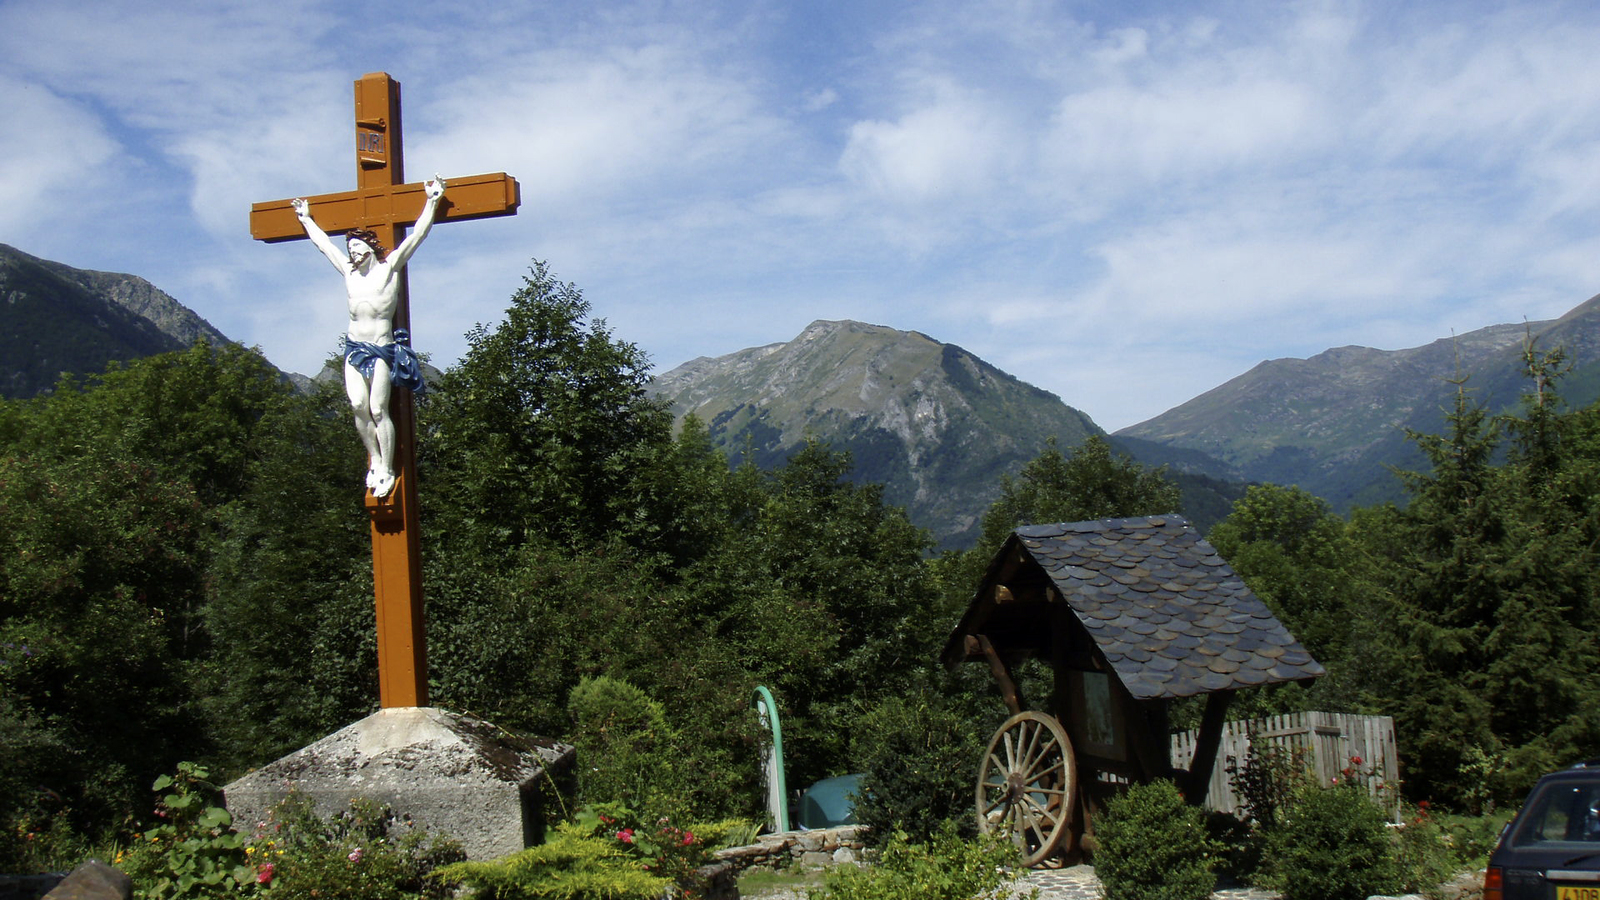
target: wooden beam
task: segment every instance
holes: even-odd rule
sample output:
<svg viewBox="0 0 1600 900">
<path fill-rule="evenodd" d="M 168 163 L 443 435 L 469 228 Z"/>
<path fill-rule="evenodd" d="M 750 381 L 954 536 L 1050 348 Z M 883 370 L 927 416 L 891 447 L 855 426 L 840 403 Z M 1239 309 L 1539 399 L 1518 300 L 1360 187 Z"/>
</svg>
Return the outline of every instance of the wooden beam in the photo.
<svg viewBox="0 0 1600 900">
<path fill-rule="evenodd" d="M 366 189 L 308 197 L 313 218 L 324 231 L 333 234 L 381 224 L 407 226 L 415 223 L 420 215 L 425 198 L 423 183 L 419 182 L 382 189 Z M 434 223 L 514 215 L 520 204 L 520 187 L 515 178 L 503 172 L 447 179 L 447 192 L 436 213 Z M 252 238 L 269 243 L 303 239 L 305 233 L 294 212 L 291 198 L 251 204 L 250 223 Z"/>
<path fill-rule="evenodd" d="M 1001 691 L 1003 700 L 1012 715 L 1017 715 L 1023 711 L 1021 694 L 1007 666 L 985 635 L 974 635 L 978 647 L 988 662 Z"/>
<path fill-rule="evenodd" d="M 1188 803 L 1195 806 L 1203 805 L 1209 790 L 1212 770 L 1215 764 L 1225 724 L 1226 713 L 1233 696 L 1234 691 L 1220 691 L 1208 695 L 1199 732 L 1197 736 L 1194 757 L 1183 784 L 1183 793 Z"/>
</svg>

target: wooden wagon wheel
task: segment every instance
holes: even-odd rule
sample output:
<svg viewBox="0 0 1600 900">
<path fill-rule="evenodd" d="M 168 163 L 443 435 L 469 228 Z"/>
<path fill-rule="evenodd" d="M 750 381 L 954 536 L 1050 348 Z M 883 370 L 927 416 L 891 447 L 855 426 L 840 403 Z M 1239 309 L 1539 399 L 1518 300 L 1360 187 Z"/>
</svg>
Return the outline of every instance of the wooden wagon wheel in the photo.
<svg viewBox="0 0 1600 900">
<path fill-rule="evenodd" d="M 981 764 L 976 789 L 977 818 L 980 832 L 1004 834 L 1017 846 L 1025 866 L 1034 866 L 1054 853 L 1068 834 L 1077 785 L 1074 754 L 1068 737 L 1055 717 L 1027 710 L 1008 719 L 990 741 Z"/>
</svg>

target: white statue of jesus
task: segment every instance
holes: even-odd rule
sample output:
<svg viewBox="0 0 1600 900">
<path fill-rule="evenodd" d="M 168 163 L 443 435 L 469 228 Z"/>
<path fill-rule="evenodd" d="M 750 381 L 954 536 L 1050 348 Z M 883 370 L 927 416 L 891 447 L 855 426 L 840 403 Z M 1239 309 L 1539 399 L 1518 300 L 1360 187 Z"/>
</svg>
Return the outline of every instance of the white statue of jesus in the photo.
<svg viewBox="0 0 1600 900">
<path fill-rule="evenodd" d="M 437 175 L 425 185 L 426 201 L 414 231 L 391 252 L 386 253 L 375 234 L 361 229 L 347 234 L 347 250 L 342 253 L 311 217 L 307 200 L 293 199 L 292 205 L 310 240 L 344 277 L 348 297 L 349 323 L 343 346 L 346 392 L 354 412 L 355 424 L 370 458 L 366 484 L 376 498 L 384 498 L 394 489 L 395 429 L 389 410 L 392 383 L 420 393 L 424 388 L 419 362 L 404 331 L 393 328 L 393 318 L 399 303 L 400 275 L 412 254 L 428 234 L 446 185 Z"/>
</svg>

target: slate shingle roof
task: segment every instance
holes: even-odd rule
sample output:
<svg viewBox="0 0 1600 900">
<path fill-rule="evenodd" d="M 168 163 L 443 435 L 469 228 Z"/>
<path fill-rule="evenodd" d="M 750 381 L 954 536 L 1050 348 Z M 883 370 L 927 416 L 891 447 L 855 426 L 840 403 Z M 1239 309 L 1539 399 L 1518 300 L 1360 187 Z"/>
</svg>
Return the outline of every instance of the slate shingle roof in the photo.
<svg viewBox="0 0 1600 900">
<path fill-rule="evenodd" d="M 1134 698 L 1174 698 L 1209 692 L 1315 678 L 1325 672 L 1207 542 L 1179 516 L 1158 516 L 1021 527 L 1014 532 L 1022 548 L 1048 575 Z"/>
</svg>

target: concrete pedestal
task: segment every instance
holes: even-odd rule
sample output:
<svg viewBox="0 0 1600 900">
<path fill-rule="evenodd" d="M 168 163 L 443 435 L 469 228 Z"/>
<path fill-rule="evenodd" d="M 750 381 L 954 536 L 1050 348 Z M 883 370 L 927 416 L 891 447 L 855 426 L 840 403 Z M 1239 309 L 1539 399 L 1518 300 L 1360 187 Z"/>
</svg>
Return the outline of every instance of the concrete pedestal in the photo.
<svg viewBox="0 0 1600 900">
<path fill-rule="evenodd" d="M 575 750 L 569 745 L 517 736 L 470 716 L 427 707 L 384 709 L 317 742 L 265 766 L 225 786 L 225 803 L 240 829 L 267 818 L 269 810 L 293 791 L 310 798 L 320 816 L 330 816 L 347 809 L 351 798 L 365 798 L 387 806 L 433 834 L 447 835 L 461 842 L 469 859 L 491 859 L 514 853 L 542 839 L 545 804 L 556 803 L 556 791 L 569 792 L 575 772 Z"/>
</svg>

